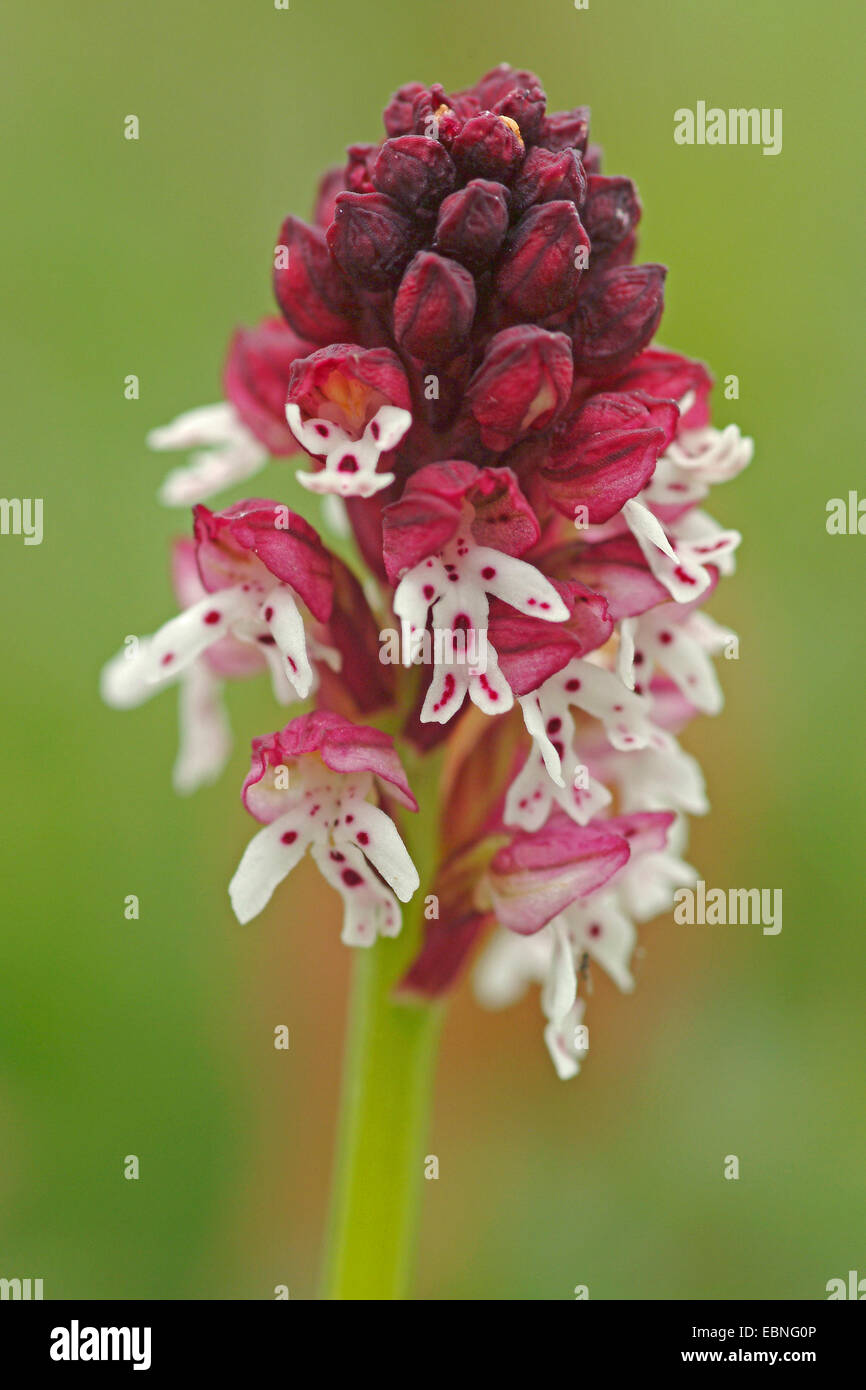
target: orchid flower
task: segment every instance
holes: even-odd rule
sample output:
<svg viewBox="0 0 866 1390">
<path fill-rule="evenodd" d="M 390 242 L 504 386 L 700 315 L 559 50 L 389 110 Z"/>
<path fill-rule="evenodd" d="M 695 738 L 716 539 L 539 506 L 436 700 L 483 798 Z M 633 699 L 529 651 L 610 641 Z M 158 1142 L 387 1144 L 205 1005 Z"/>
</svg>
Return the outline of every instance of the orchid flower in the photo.
<svg viewBox="0 0 866 1390">
<path fill-rule="evenodd" d="M 246 808 L 266 827 L 252 839 L 230 884 L 229 893 L 238 920 L 245 923 L 262 911 L 275 889 L 309 849 L 322 874 L 344 899 L 343 942 L 352 945 L 371 946 L 378 935 L 393 936 L 400 931 L 401 917 L 394 895 L 407 902 L 419 885 L 418 874 L 390 816 L 368 799 L 377 784 L 409 810 L 418 809 L 390 739 L 376 729 L 355 725 L 337 715 L 321 712 L 300 716 L 279 733 L 254 741 L 252 767 L 242 789 Z"/>
<path fill-rule="evenodd" d="M 179 749 L 173 772 L 173 783 L 178 792 L 187 793 L 215 780 L 221 774 L 231 750 L 231 736 L 222 699 L 223 684 L 230 679 L 250 677 L 268 668 L 262 647 L 241 641 L 228 633 L 185 665 L 156 668 L 151 649 L 152 637 L 133 639 L 105 666 L 101 675 L 101 696 L 111 707 L 127 709 L 140 705 L 167 686 L 179 685 Z M 176 595 L 184 610 L 198 605 L 208 597 L 197 570 L 194 541 L 185 538 L 174 543 L 172 554 L 172 574 Z M 280 664 L 270 666 L 274 697 L 282 706 L 297 698 Z"/>
<path fill-rule="evenodd" d="M 412 426 L 410 389 L 399 357 L 388 349 L 361 350 L 348 344 L 320 350 L 299 361 L 290 375 L 285 408 L 286 421 L 297 440 L 314 459 L 325 461 L 321 471 L 297 471 L 297 480 L 309 491 L 340 498 L 356 497 L 367 498 L 391 486 L 395 474 L 377 470 L 380 458 L 391 454 Z"/>
<path fill-rule="evenodd" d="M 740 535 L 702 509 L 714 486 L 735 478 L 752 458 L 752 440 L 710 419 L 711 376 L 704 365 L 653 342 L 664 309 L 665 266 L 634 262 L 641 203 L 630 179 L 603 175 L 585 107 L 550 113 L 537 76 L 502 64 L 463 92 L 408 82 L 387 103 L 382 140 L 349 146 L 347 163 L 323 175 L 311 224 L 289 215 L 279 228 L 272 281 L 279 314 L 230 336 L 220 401 L 150 433 L 153 448 L 197 451 L 162 487 L 167 504 L 193 503 L 192 538 L 181 544 L 180 613 L 105 669 L 102 691 L 110 705 L 131 706 L 174 681 L 181 687 L 181 750 L 174 779 L 181 790 L 214 777 L 230 743 L 219 697 L 223 680 L 269 669 L 276 703 L 311 702 L 276 732 L 254 739 L 242 805 L 260 824 L 229 884 L 229 901 L 241 923 L 260 915 L 306 850 L 342 901 L 344 942 L 370 949 L 353 1027 L 364 1055 L 347 1136 L 387 1108 L 376 1090 L 384 1071 L 409 1109 L 427 1049 L 428 1008 L 405 1009 L 396 999 L 429 1005 L 453 989 L 489 936 L 474 973 L 482 1003 L 507 1003 L 532 981 L 541 984 L 546 1043 L 559 1076 L 574 1076 L 587 1053 L 585 979 L 591 961 L 629 990 L 638 927 L 670 907 L 676 887 L 695 878 L 684 858 L 689 817 L 709 810 L 703 772 L 679 738 L 695 715 L 719 713 L 723 696 L 712 658 L 735 653 L 736 638 L 702 609 L 733 570 Z M 277 502 L 250 498 L 211 512 L 203 500 L 299 452 L 309 460 L 295 476 L 321 507 L 339 557 L 302 517 Z M 368 1178 L 393 1200 L 405 1186 L 396 1143 Z M 357 1233 L 367 1218 L 354 1183 L 345 1220 Z M 482 655 L 460 659 L 470 637 L 483 638 Z"/>
<path fill-rule="evenodd" d="M 545 1041 L 559 1076 L 565 1078 L 577 1074 L 580 1058 L 589 1048 L 575 1040 L 575 1030 L 584 1013 L 578 1002 L 578 977 L 586 957 L 598 962 L 622 991 L 630 991 L 634 984 L 629 965 L 637 939 L 637 930 L 629 914 L 629 883 L 642 883 L 648 874 L 668 873 L 671 885 L 692 881 L 696 875 L 686 865 L 669 872 L 674 861 L 666 850 L 666 838 L 675 818 L 671 813 L 640 813 L 633 816 L 606 820 L 605 831 L 620 834 L 629 841 L 629 857 L 601 888 L 576 898 L 539 930 L 527 938 L 500 928 L 477 963 L 473 978 L 478 1000 L 489 1007 L 502 1007 L 518 999 L 532 980 L 542 985 L 542 1008 L 546 1018 Z M 653 860 L 664 860 L 663 868 L 653 867 Z M 640 908 L 631 914 L 640 918 Z"/>
<path fill-rule="evenodd" d="M 167 425 L 151 430 L 146 443 L 156 451 L 195 450 L 190 462 L 172 470 L 162 484 L 158 497 L 168 506 L 191 506 L 252 477 L 264 468 L 269 457 L 296 453 L 298 448 L 285 420 L 285 397 L 292 363 L 312 350 L 312 345 L 298 338 L 280 318 L 266 318 L 254 330 L 237 329 L 229 346 L 223 378 L 226 400 L 185 412 Z"/>
<path fill-rule="evenodd" d="M 512 474 L 506 470 L 482 469 L 459 462 L 431 465 L 412 476 L 401 499 L 389 507 L 383 517 L 385 563 L 391 577 L 398 580 L 393 599 L 394 611 L 411 637 L 425 628 L 429 612 L 435 629 L 455 636 L 459 630 L 487 633 L 490 595 L 520 612 L 555 624 L 569 617 L 567 606 L 551 582 L 536 568 L 517 557 L 538 540 L 538 525 Z M 499 668 L 497 650 L 487 642 L 485 670 L 437 663 L 421 714 L 422 721 L 445 723 L 459 710 L 467 691 L 472 702 L 489 714 L 503 713 L 513 705 L 513 692 Z"/>
</svg>

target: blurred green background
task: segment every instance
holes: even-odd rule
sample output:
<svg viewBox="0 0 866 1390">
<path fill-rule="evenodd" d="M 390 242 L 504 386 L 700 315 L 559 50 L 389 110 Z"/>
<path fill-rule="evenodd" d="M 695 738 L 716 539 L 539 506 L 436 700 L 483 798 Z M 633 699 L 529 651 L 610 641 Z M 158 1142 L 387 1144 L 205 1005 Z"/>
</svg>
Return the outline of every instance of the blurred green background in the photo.
<svg viewBox="0 0 866 1390">
<path fill-rule="evenodd" d="M 5 612 L 0 1115 L 0 1276 L 43 1277 L 46 1297 L 269 1299 L 280 1282 L 297 1298 L 314 1295 L 331 1155 L 349 959 L 338 941 L 337 904 L 309 870 L 298 873 L 259 922 L 239 930 L 224 891 L 251 828 L 238 800 L 248 736 L 274 727 L 274 709 L 263 681 L 230 691 L 236 751 L 222 783 L 183 801 L 170 792 L 177 702 L 171 693 L 128 715 L 105 710 L 97 699 L 97 670 L 128 633 L 148 632 L 172 612 L 166 545 L 183 520 L 154 501 L 165 463 L 143 447 L 147 429 L 215 398 L 228 332 L 268 310 L 270 253 L 283 215 L 308 212 L 318 172 L 354 141 L 379 138 L 381 108 L 396 85 L 413 78 L 461 87 L 504 58 L 539 72 L 553 109 L 588 101 L 608 172 L 632 175 L 644 199 L 641 255 L 671 266 L 662 341 L 740 377 L 740 401 L 716 400 L 717 421 L 737 420 L 758 442 L 753 469 L 712 497 L 714 515 L 745 533 L 738 572 L 714 597 L 712 611 L 741 634 L 741 660 L 721 664 L 729 703 L 720 719 L 698 721 L 683 740 L 705 766 L 714 811 L 695 827 L 690 855 L 708 884 L 784 889 L 784 929 L 648 926 L 635 995 L 623 998 L 595 972 L 591 1059 L 575 1082 L 558 1083 L 543 1047 L 537 994 L 504 1015 L 483 1014 L 463 987 L 447 1020 L 430 1149 L 440 1157 L 440 1180 L 426 1183 L 416 1296 L 429 1299 L 566 1299 L 584 1282 L 593 1298 L 823 1298 L 827 1279 L 865 1268 L 862 901 L 863 785 L 862 538 L 826 535 L 825 503 L 862 482 L 861 375 L 853 317 L 863 215 L 854 3 L 594 0 L 581 12 L 568 0 L 409 4 L 402 0 L 292 0 L 287 12 L 267 1 L 16 3 L 6 7 L 0 67 L 4 135 L 3 496 L 44 497 L 44 544 L 0 537 Z M 675 146 L 672 111 L 697 103 L 784 108 L 784 151 Z M 286 497 L 287 468 L 270 464 L 260 491 Z M 739 1155 L 740 1181 L 722 1179 L 724 1155 Z M 277 1023 L 291 1027 L 290 1052 L 272 1048 Z M 123 139 L 125 115 L 139 115 L 141 140 Z M 124 897 L 140 895 L 140 921 L 124 920 Z M 141 1180 L 124 1181 L 123 1159 L 139 1155 Z M 140 375 L 141 399 L 124 400 L 126 374 Z"/>
</svg>

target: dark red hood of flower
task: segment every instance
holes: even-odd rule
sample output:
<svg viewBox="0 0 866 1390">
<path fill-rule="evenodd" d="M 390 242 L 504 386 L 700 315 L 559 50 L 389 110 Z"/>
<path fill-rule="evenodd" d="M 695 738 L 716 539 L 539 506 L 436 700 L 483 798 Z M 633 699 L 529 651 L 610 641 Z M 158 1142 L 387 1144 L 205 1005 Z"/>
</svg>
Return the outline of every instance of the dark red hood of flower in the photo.
<svg viewBox="0 0 866 1390">
<path fill-rule="evenodd" d="M 489 637 L 498 654 L 500 667 L 516 697 L 529 693 L 575 658 L 582 657 L 602 646 L 611 635 L 614 625 L 606 600 L 599 594 L 573 579 L 559 580 L 551 575 L 555 587 L 569 609 L 569 616 L 564 622 L 552 624 L 518 612 L 499 599 L 491 602 L 489 617 Z"/>
<path fill-rule="evenodd" d="M 391 736 L 375 728 L 356 724 L 332 711 L 313 711 L 293 719 L 281 730 L 252 741 L 251 767 L 242 789 L 243 802 L 255 817 L 265 822 L 272 818 L 266 779 L 269 768 L 292 764 L 303 758 L 318 757 L 332 772 L 348 775 L 370 771 L 404 807 L 414 812 L 418 809 Z"/>
<path fill-rule="evenodd" d="M 223 380 L 225 394 L 248 429 L 276 456 L 296 454 L 299 446 L 286 421 L 285 407 L 292 366 L 297 359 L 304 358 L 313 351 L 314 344 L 297 336 L 281 319 L 269 317 L 252 329 L 238 329 L 231 340 Z"/>
<path fill-rule="evenodd" d="M 497 850 L 491 861 L 489 879 L 494 912 L 499 923 L 521 934 L 533 934 L 577 898 L 598 890 L 629 860 L 630 848 L 627 836 L 604 820 L 581 828 L 560 811 L 550 817 L 541 831 L 534 833 L 519 831 L 513 834 L 508 844 Z"/>
<path fill-rule="evenodd" d="M 312 417 L 328 420 L 346 431 L 350 437 L 360 437 L 366 426 L 382 405 L 393 405 L 403 409 L 411 409 L 411 402 L 407 378 L 399 357 L 387 348 L 364 349 L 353 343 L 333 343 L 293 362 L 290 371 L 284 398 L 284 419 L 286 403 L 297 404 L 304 420 Z"/>
<path fill-rule="evenodd" d="M 637 543 L 630 534 L 590 545 L 579 542 L 564 545 L 548 552 L 541 559 L 540 566 L 551 579 L 570 577 L 579 580 L 598 596 L 603 596 L 611 619 L 615 622 L 623 618 L 637 616 L 670 598 L 668 590 L 653 576 Z"/>
<path fill-rule="evenodd" d="M 412 475 L 400 499 L 387 507 L 383 519 L 383 546 L 386 571 L 392 583 L 427 556 L 441 550 L 456 534 L 468 507 L 472 514 L 471 531 L 475 542 L 519 557 L 534 545 L 540 534 L 539 524 L 512 471 L 501 468 L 480 469 L 465 461 L 448 461 L 427 466 Z"/>
<path fill-rule="evenodd" d="M 641 391 L 652 397 L 681 402 L 692 396 L 693 400 L 683 408 L 682 427 L 693 429 L 707 424 L 709 418 L 708 399 L 713 383 L 712 376 L 704 364 L 654 345 L 643 351 L 611 380 L 599 384 L 600 389 L 623 391 Z"/>
<path fill-rule="evenodd" d="M 422 949 L 401 982 L 399 990 L 406 997 L 436 998 L 455 984 L 480 933 L 494 922 L 524 935 L 533 934 L 576 899 L 598 890 L 628 862 L 631 851 L 627 830 L 638 834 L 638 827 L 612 820 L 581 828 L 560 814 L 552 816 L 542 831 L 535 834 L 512 833 L 499 844 L 495 838 L 456 856 L 445 866 L 437 882 L 441 911 L 440 919 L 428 925 Z M 473 891 L 480 880 L 486 884 L 488 902 L 473 906 Z M 641 827 L 648 842 L 653 830 Z"/>
</svg>

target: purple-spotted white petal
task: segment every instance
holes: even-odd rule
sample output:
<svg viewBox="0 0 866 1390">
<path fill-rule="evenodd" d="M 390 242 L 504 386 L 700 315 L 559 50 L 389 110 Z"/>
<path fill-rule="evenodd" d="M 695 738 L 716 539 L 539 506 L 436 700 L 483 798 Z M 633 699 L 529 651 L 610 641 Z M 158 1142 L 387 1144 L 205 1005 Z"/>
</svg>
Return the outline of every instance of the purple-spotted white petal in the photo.
<svg viewBox="0 0 866 1390">
<path fill-rule="evenodd" d="M 543 1035 L 558 1075 L 565 1080 L 575 1075 L 588 1048 L 587 1034 L 582 1025 L 584 1001 L 578 997 L 580 983 L 590 961 L 596 962 L 624 992 L 633 989 L 631 962 L 637 937 L 634 920 L 645 920 L 670 906 L 675 884 L 692 881 L 695 873 L 671 851 L 681 833 L 673 816 L 639 815 L 598 822 L 598 826 L 618 830 L 631 840 L 632 851 L 626 863 L 597 891 L 575 898 L 537 932 L 528 936 L 500 928 L 476 964 L 473 980 L 476 996 L 485 1007 L 500 1008 L 518 1000 L 531 982 L 541 985 L 541 1006 L 547 1022 Z M 634 901 L 642 902 L 644 910 L 633 910 Z"/>
<path fill-rule="evenodd" d="M 484 662 L 472 666 L 454 660 L 438 659 L 421 713 L 422 722 L 446 723 L 460 708 L 466 695 L 487 714 L 504 713 L 513 706 L 513 694 L 499 667 L 496 650 L 487 638 L 490 594 L 520 611 L 549 622 L 563 622 L 570 612 L 553 584 L 533 565 L 495 549 L 475 543 L 469 519 L 437 554 L 427 556 L 403 575 L 394 593 L 393 607 L 404 628 L 404 652 L 423 631 L 430 613 L 434 633 L 448 640 L 433 643 L 433 651 L 450 652 L 460 649 L 458 634 L 483 635 Z"/>
<path fill-rule="evenodd" d="M 388 487 L 394 480 L 394 473 L 376 471 L 380 456 L 394 449 L 411 426 L 412 417 L 409 411 L 392 405 L 383 405 L 368 423 L 359 439 L 353 438 L 345 429 L 331 421 L 321 418 L 303 418 L 300 406 L 290 401 L 286 407 L 286 418 L 295 437 L 308 452 L 324 459 L 324 469 L 314 472 L 298 470 L 296 477 L 307 490 L 322 494 L 333 494 L 343 498 L 356 497 L 367 498 Z"/>
<path fill-rule="evenodd" d="M 343 940 L 350 945 L 371 946 L 379 935 L 396 936 L 402 922 L 396 899 L 407 903 L 419 887 L 419 875 L 389 814 L 370 800 L 377 782 L 398 794 L 405 805 L 415 806 L 389 738 L 377 730 L 352 725 L 338 715 L 319 712 L 299 717 L 282 732 L 254 742 L 252 768 L 243 789 L 246 806 L 266 825 L 249 844 L 228 889 L 233 907 L 240 922 L 247 923 L 265 907 L 275 889 L 308 850 L 328 882 L 340 893 L 344 904 Z"/>
<path fill-rule="evenodd" d="M 151 678 L 153 667 L 150 651 L 151 637 L 140 638 L 136 647 L 124 648 L 104 666 L 100 678 L 100 694 L 105 703 L 116 709 L 134 709 L 171 684 L 177 684 L 179 691 L 179 744 L 172 776 L 174 788 L 178 793 L 187 794 L 216 780 L 226 764 L 231 748 L 231 737 L 222 697 L 223 682 L 204 660 L 195 660 L 180 671 L 163 671 L 155 680 Z"/>
<path fill-rule="evenodd" d="M 647 747 L 653 735 L 650 719 L 651 708 L 645 699 L 627 688 L 619 677 L 591 660 L 576 658 L 536 690 L 520 700 L 526 726 L 543 760 L 549 774 L 557 785 L 565 786 L 563 760 L 574 725 L 570 715 L 570 707 L 578 707 L 602 722 L 608 739 L 615 748 L 628 752 Z M 572 782 L 578 764 L 568 761 Z"/>
<path fill-rule="evenodd" d="M 662 604 L 637 618 L 623 620 L 620 626 L 619 672 L 623 680 L 634 689 L 637 684 L 643 689 L 647 687 L 657 666 L 666 673 L 689 702 L 704 713 L 717 714 L 723 706 L 722 690 L 711 659 L 736 640 L 734 635 L 699 610 L 677 604 Z"/>
</svg>

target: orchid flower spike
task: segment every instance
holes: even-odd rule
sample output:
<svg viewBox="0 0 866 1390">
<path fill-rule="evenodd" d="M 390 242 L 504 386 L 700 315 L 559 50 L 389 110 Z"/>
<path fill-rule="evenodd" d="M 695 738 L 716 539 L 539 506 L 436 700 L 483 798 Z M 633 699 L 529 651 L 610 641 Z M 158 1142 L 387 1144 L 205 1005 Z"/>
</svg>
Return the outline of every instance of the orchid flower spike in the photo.
<svg viewBox="0 0 866 1390">
<path fill-rule="evenodd" d="M 501 1005 L 539 983 L 547 1046 L 560 1077 L 574 1076 L 586 1055 L 587 973 L 595 963 L 627 991 L 638 932 L 696 873 L 684 859 L 690 817 L 708 813 L 707 785 L 684 732 L 697 715 L 718 715 L 724 698 L 713 658 L 738 655 L 737 637 L 704 609 L 734 570 L 740 535 L 705 511 L 715 487 L 733 481 L 752 459 L 753 444 L 733 423 L 713 424 L 709 369 L 654 341 L 664 310 L 666 267 L 635 260 L 642 204 L 630 179 L 603 173 L 586 106 L 551 112 L 537 75 L 502 64 L 462 91 L 408 82 L 386 104 L 382 139 L 349 147 L 346 164 L 323 175 L 310 222 L 285 216 L 274 247 L 274 314 L 229 336 L 218 403 L 186 413 L 148 437 L 155 450 L 192 450 L 160 491 L 168 505 L 193 505 L 192 536 L 174 549 L 179 615 L 108 663 L 101 681 L 107 703 L 129 708 L 172 683 L 181 689 L 181 739 L 174 784 L 185 791 L 218 775 L 231 745 L 221 697 L 224 682 L 269 670 L 276 705 L 309 701 L 280 731 L 255 740 L 242 803 L 261 824 L 229 885 L 238 920 L 256 917 L 306 850 L 344 901 L 343 941 L 364 947 L 401 930 L 401 909 L 422 887 L 404 841 L 416 803 L 403 770 L 442 757 L 420 806 L 428 874 L 419 942 L 398 990 L 431 1001 L 454 987 L 473 962 L 481 1002 Z M 294 456 L 303 459 L 293 476 L 338 555 L 296 511 L 255 497 L 210 511 L 216 494 Z"/>
</svg>

